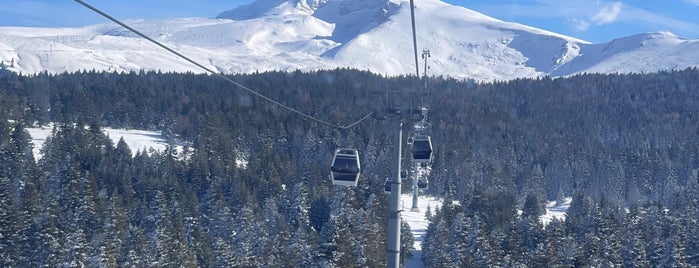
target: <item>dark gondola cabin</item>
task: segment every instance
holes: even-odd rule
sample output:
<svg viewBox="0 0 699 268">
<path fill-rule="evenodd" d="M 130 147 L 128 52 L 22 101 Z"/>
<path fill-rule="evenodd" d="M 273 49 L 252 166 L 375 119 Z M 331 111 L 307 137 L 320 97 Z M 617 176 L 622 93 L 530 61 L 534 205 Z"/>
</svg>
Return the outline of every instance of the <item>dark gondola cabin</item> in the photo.
<svg viewBox="0 0 699 268">
<path fill-rule="evenodd" d="M 417 183 L 418 189 L 425 190 L 428 188 L 429 183 L 427 178 L 419 178 Z"/>
<path fill-rule="evenodd" d="M 422 109 L 411 109 L 410 112 L 410 120 L 418 122 L 423 120 L 425 118 L 423 113 Z"/>
<path fill-rule="evenodd" d="M 359 155 L 356 149 L 336 149 L 334 157 L 331 166 L 330 178 L 333 185 L 346 186 L 356 186 L 359 178 L 361 168 L 360 167 Z"/>
<path fill-rule="evenodd" d="M 408 176 L 408 171 L 406 169 L 402 169 L 400 173 L 400 176 L 401 180 L 407 180 Z"/>
<path fill-rule="evenodd" d="M 391 180 L 390 178 L 386 178 L 385 182 L 384 183 L 384 192 L 386 193 L 390 193 L 391 191 Z"/>
<path fill-rule="evenodd" d="M 430 136 L 425 136 L 419 137 L 414 138 L 412 146 L 412 151 L 413 161 L 416 163 L 427 163 L 431 161 L 432 151 L 432 146 Z"/>
</svg>

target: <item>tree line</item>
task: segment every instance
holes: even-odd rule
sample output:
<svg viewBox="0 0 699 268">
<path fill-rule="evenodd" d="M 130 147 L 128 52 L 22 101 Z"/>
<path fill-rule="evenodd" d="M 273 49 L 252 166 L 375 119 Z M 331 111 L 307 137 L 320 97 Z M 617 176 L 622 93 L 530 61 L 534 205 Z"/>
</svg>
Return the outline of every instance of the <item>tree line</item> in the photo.
<svg viewBox="0 0 699 268">
<path fill-rule="evenodd" d="M 349 130 L 332 129 L 297 116 L 218 79 L 207 75 L 146 72 L 115 73 L 88 71 L 78 73 L 22 75 L 4 73 L 0 79 L 0 153 L 3 157 L 0 172 L 0 232 L 0 261 L 7 266 L 141 265 L 230 266 L 272 266 L 289 263 L 301 266 L 372 267 L 384 264 L 387 200 L 381 185 L 391 172 L 392 140 L 389 122 L 370 119 Z M 430 106 L 431 133 L 435 151 L 428 194 L 445 197 L 449 202 L 430 212 L 431 224 L 423 250 L 425 263 L 436 268 L 443 265 L 492 266 L 496 260 L 532 267 L 560 260 L 561 265 L 596 265 L 603 261 L 615 264 L 631 256 L 648 265 L 667 263 L 670 255 L 680 264 L 697 265 L 696 224 L 683 219 L 696 219 L 697 153 L 697 69 L 649 74 L 587 74 L 564 78 L 545 78 L 483 83 L 440 77 L 430 78 L 428 95 L 419 95 L 419 80 L 409 77 L 387 77 L 357 70 L 340 69 L 314 72 L 269 72 L 229 77 L 284 104 L 330 122 L 350 122 L 387 106 L 411 108 L 423 97 Z M 364 173 L 357 189 L 335 189 L 326 178 L 334 147 L 359 148 Z M 113 144 L 99 129 L 108 127 L 159 130 L 174 143 L 164 151 L 132 152 L 123 141 Z M 543 226 L 537 220 L 546 201 L 574 197 L 567 220 Z M 39 160 L 34 158 L 26 128 L 53 122 L 56 127 Z M 406 228 L 402 245 L 407 250 L 412 244 Z M 613 234 L 619 242 L 600 243 Z M 678 234 L 673 241 L 657 234 Z M 176 150 L 175 141 L 184 141 L 184 149 Z"/>
</svg>

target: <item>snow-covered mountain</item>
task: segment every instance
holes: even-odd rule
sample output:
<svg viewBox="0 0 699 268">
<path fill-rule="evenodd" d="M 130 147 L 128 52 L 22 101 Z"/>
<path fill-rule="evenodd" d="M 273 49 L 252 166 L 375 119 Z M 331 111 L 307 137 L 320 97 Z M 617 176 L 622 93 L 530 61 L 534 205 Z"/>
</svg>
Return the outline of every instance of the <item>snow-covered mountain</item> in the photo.
<svg viewBox="0 0 699 268">
<path fill-rule="evenodd" d="M 409 0 L 259 0 L 222 13 L 216 18 L 186 18 L 162 20 L 131 20 L 126 23 L 212 69 L 227 73 L 244 73 L 273 70 L 311 70 L 347 67 L 389 75 L 415 74 L 415 66 L 411 30 Z M 699 40 L 686 40 L 668 33 L 647 33 L 621 38 L 605 43 L 596 44 L 519 24 L 501 21 L 459 6 L 455 6 L 436 0 L 416 0 L 417 39 L 419 49 L 429 49 L 431 53 L 429 74 L 488 81 L 548 75 L 561 76 L 589 72 L 651 72 L 699 65 Z M 202 70 L 116 25 L 109 23 L 78 28 L 40 28 L 0 27 L 0 60 L 10 70 L 24 73 L 77 71 L 82 70 L 111 70 L 122 71 L 143 69 L 182 72 L 204 72 Z"/>
</svg>

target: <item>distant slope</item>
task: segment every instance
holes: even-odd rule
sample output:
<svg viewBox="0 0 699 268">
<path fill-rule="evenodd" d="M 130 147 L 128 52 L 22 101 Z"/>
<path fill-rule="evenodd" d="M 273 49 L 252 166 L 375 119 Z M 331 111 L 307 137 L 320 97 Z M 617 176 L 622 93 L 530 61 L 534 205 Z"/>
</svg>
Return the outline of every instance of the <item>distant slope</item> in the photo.
<svg viewBox="0 0 699 268">
<path fill-rule="evenodd" d="M 699 40 L 688 40 L 680 38 L 670 33 L 645 33 L 617 39 L 606 43 L 581 45 L 580 56 L 550 72 L 550 76 L 563 76 L 578 73 L 648 73 L 663 70 L 682 69 L 699 65 Z"/>
<path fill-rule="evenodd" d="M 212 69 L 226 73 L 244 73 L 273 70 L 311 70 L 347 67 L 389 75 L 415 74 L 411 32 L 409 2 L 404 0 L 259 0 L 222 13 L 216 19 L 188 18 L 161 20 L 129 20 L 128 24 Z M 429 49 L 431 53 L 429 74 L 488 81 L 541 76 L 562 76 L 588 72 L 651 72 L 699 65 L 699 41 L 683 39 L 667 33 L 638 34 L 599 44 L 593 44 L 573 38 L 519 24 L 501 21 L 467 9 L 435 0 L 423 0 L 416 3 L 418 49 Z M 201 70 L 114 24 L 102 24 L 78 28 L 38 28 L 0 27 L 0 59 L 8 70 L 24 73 L 50 72 L 54 73 L 88 70 L 126 71 L 143 69 L 179 72 L 203 72 Z"/>
</svg>

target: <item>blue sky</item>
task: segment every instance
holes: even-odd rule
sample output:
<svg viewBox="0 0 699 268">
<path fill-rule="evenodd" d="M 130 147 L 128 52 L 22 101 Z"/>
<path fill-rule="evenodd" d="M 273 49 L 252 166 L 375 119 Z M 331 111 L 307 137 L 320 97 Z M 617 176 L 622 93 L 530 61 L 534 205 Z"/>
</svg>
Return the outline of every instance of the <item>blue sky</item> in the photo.
<svg viewBox="0 0 699 268">
<path fill-rule="evenodd" d="M 646 32 L 668 31 L 685 38 L 699 39 L 699 0 L 645 0 L 623 1 L 582 0 L 445 0 L 449 3 L 466 7 L 502 20 L 516 22 L 597 43 L 611 40 L 615 38 Z M 105 20 L 71 0 L 0 0 L 0 26 L 63 27 L 80 26 L 105 22 Z M 221 12 L 254 0 L 83 0 L 120 19 L 139 18 L 208 17 L 213 17 Z M 417 6 L 421 0 L 415 0 Z"/>
</svg>

